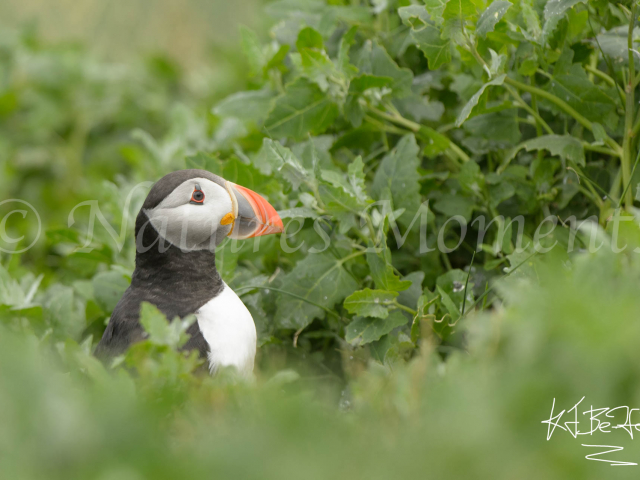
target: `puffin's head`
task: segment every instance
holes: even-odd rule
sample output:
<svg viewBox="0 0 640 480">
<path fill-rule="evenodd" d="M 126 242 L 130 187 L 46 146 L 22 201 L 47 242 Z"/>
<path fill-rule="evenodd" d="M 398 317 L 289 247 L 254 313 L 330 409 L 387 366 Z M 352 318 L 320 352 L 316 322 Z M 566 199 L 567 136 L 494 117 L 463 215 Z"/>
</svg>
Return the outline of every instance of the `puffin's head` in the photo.
<svg viewBox="0 0 640 480">
<path fill-rule="evenodd" d="M 141 211 L 158 234 L 168 242 L 184 251 L 203 250 L 212 250 L 228 236 L 235 239 L 244 239 L 283 231 L 282 221 L 275 210 L 263 197 L 244 187 L 235 184 L 204 170 L 191 169 L 173 172 L 167 175 L 154 184 L 143 205 Z"/>
</svg>

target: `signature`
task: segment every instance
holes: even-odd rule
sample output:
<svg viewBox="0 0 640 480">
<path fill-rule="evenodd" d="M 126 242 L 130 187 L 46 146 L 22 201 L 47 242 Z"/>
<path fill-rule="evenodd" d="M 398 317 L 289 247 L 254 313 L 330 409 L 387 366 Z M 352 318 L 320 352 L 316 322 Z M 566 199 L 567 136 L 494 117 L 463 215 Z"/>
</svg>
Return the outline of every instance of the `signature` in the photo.
<svg viewBox="0 0 640 480">
<path fill-rule="evenodd" d="M 597 408 L 591 407 L 582 411 L 582 415 L 589 415 L 588 420 L 581 425 L 588 423 L 589 428 L 581 431 L 578 414 L 579 406 L 586 397 L 583 396 L 570 410 L 562 410 L 556 413 L 555 406 L 556 402 L 554 397 L 549 419 L 540 422 L 547 425 L 547 441 L 549 441 L 557 427 L 576 438 L 580 435 L 592 435 L 597 432 L 610 433 L 614 430 L 621 429 L 627 432 L 632 440 L 635 432 L 640 432 L 640 423 L 632 423 L 632 417 L 640 419 L 640 408 L 631 408 L 627 406 Z M 623 446 L 580 444 L 585 447 L 607 449 L 584 456 L 588 460 L 606 462 L 614 466 L 623 466 L 638 465 L 638 463 L 613 460 L 602 458 L 603 455 L 624 450 Z M 567 420 L 561 423 L 564 416 Z"/>
</svg>

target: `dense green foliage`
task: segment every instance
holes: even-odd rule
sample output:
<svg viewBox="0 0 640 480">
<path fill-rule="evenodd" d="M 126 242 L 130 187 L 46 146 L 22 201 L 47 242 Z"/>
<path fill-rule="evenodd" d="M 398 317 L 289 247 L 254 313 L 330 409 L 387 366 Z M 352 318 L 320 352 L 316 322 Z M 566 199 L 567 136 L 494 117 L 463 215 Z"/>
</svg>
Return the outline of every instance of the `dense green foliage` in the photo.
<svg viewBox="0 0 640 480">
<path fill-rule="evenodd" d="M 27 200 L 40 215 L 8 215 L 15 203 L 0 204 L 3 252 L 34 246 L 19 254 L 0 254 L 0 466 L 10 478 L 209 478 L 212 471 L 243 478 L 337 477 L 532 478 L 600 477 L 606 465 L 587 461 L 581 441 L 560 430 L 546 443 L 546 420 L 554 397 L 567 410 L 585 394 L 590 406 L 640 405 L 637 346 L 640 277 L 638 211 L 632 206 L 639 179 L 635 168 L 639 120 L 634 52 L 636 5 L 566 0 L 535 1 L 427 0 L 424 5 L 406 1 L 328 2 L 281 0 L 265 7 L 275 24 L 267 41 L 243 27 L 242 44 L 215 73 L 185 73 L 168 58 L 153 57 L 130 68 L 96 61 L 77 46 L 48 46 L 30 32 L 0 36 L 0 199 Z M 237 384 L 203 374 L 202 360 L 179 351 L 189 321 L 168 323 L 153 307 L 144 307 L 141 318 L 150 337 L 106 367 L 90 355 L 131 276 L 135 254 L 132 222 L 152 180 L 181 168 L 204 168 L 263 194 L 279 210 L 287 228 L 283 235 L 225 244 L 215 253 L 220 272 L 249 308 L 257 324 L 260 344 L 256 384 Z M 591 234 L 603 248 L 596 252 L 574 251 L 570 219 L 596 218 L 577 234 L 576 247 L 588 247 Z M 544 218 L 560 218 L 560 224 L 541 242 L 554 250 L 535 252 L 531 245 Z M 584 440 L 588 444 L 625 445 L 623 431 Z M 613 459 L 637 461 L 631 448 Z M 611 248 L 626 243 L 631 247 L 618 254 Z M 495 220 L 484 232 L 480 218 Z M 616 225 L 623 206 L 627 221 Z M 522 229 L 510 221 L 522 215 Z"/>
</svg>

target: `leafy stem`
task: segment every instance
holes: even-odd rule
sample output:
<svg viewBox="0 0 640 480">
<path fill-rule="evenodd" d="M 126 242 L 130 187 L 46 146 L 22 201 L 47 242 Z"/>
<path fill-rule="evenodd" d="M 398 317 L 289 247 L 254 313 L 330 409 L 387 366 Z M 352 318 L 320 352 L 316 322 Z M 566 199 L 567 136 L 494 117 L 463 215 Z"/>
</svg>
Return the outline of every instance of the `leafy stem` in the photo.
<svg viewBox="0 0 640 480">
<path fill-rule="evenodd" d="M 593 123 L 583 116 L 567 103 L 556 96 L 548 92 L 537 87 L 528 85 L 513 79 L 509 77 L 505 77 L 505 83 L 519 89 L 536 95 L 553 103 L 575 119 L 579 123 L 589 130 L 593 132 Z M 622 156 L 622 149 L 618 143 L 606 134 L 605 143 L 610 146 L 612 150 Z"/>
<path fill-rule="evenodd" d="M 506 86 L 507 91 L 513 96 L 516 101 L 516 104 L 521 107 L 529 113 L 536 119 L 537 125 L 540 125 L 549 135 L 554 133 L 545 120 L 540 116 L 538 112 L 528 105 L 521 97 L 516 90 L 509 86 Z"/>
<path fill-rule="evenodd" d="M 395 298 L 392 303 L 392 305 L 399 309 L 403 310 L 409 313 L 414 316 L 417 315 L 417 311 L 399 303 Z"/>
<path fill-rule="evenodd" d="M 634 1 L 631 11 L 628 30 L 627 40 L 627 44 L 629 68 L 628 82 L 626 88 L 625 125 L 623 144 L 623 153 L 621 159 L 622 180 L 624 185 L 628 185 L 631 180 L 631 174 L 630 169 L 634 132 L 634 113 L 635 104 L 634 100 L 635 86 L 635 68 L 633 46 L 633 31 L 635 22 L 637 6 Z M 625 188 L 624 197 L 620 199 L 624 204 L 626 208 L 630 208 L 633 204 L 631 192 Z"/>
<path fill-rule="evenodd" d="M 403 117 L 398 113 L 392 114 L 371 106 L 366 107 L 376 115 L 386 120 L 397 124 L 406 128 L 414 133 L 419 135 L 423 138 L 427 137 L 427 140 L 432 140 L 423 133 L 423 125 L 420 124 L 407 119 Z M 453 141 L 449 140 L 450 144 L 449 147 L 455 154 L 458 158 L 464 162 L 466 162 L 470 160 L 469 156 L 457 145 Z"/>
</svg>

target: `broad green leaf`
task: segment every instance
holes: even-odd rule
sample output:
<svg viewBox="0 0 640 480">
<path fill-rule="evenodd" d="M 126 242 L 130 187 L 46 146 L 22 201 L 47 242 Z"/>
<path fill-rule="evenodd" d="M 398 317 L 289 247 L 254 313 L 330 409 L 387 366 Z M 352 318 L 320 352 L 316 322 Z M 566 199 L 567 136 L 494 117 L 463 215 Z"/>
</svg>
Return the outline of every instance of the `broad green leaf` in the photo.
<svg viewBox="0 0 640 480">
<path fill-rule="evenodd" d="M 527 38 L 534 42 L 539 43 L 542 35 L 542 29 L 539 16 L 533 5 L 533 0 L 520 0 L 519 4 L 526 27 L 525 34 Z"/>
<path fill-rule="evenodd" d="M 447 292 L 444 291 L 440 286 L 436 286 L 438 292 L 441 298 L 442 303 L 454 322 L 458 320 L 461 316 L 460 311 L 456 304 L 453 301 Z"/>
<path fill-rule="evenodd" d="M 424 0 L 424 7 L 427 11 L 433 21 L 440 25 L 443 20 L 443 14 L 449 0 Z"/>
<path fill-rule="evenodd" d="M 357 26 L 352 26 L 341 38 L 338 50 L 337 65 L 342 73 L 349 77 L 357 73 L 357 69 L 350 63 L 349 53 L 350 47 L 354 44 L 357 31 Z"/>
<path fill-rule="evenodd" d="M 345 339 L 353 345 L 364 345 L 380 339 L 382 336 L 387 334 L 397 327 L 404 325 L 409 321 L 407 317 L 397 310 L 391 312 L 386 319 L 375 319 L 363 317 L 357 318 L 345 328 Z"/>
<path fill-rule="evenodd" d="M 295 295 L 293 296 L 280 293 L 277 300 L 277 310 L 274 317 L 278 327 L 298 330 L 307 326 L 316 318 L 322 318 L 326 313 L 319 305 L 325 308 L 332 309 L 336 303 L 341 301 L 356 290 L 358 285 L 344 266 L 345 261 L 325 252 L 317 254 L 310 254 L 296 264 L 293 270 L 284 277 L 280 289 Z"/>
<path fill-rule="evenodd" d="M 609 57 L 616 64 L 628 64 L 628 25 L 613 28 L 596 36 L 597 41 L 592 41 L 593 48 L 601 48 L 605 55 Z M 638 43 L 640 40 L 640 27 L 635 27 L 632 35 L 632 39 L 636 50 L 638 49 Z"/>
<path fill-rule="evenodd" d="M 352 79 L 350 83 L 347 97 L 344 108 L 345 117 L 350 121 L 353 126 L 358 127 L 361 125 L 365 112 L 360 102 L 360 98 L 375 89 L 380 93 L 382 88 L 387 87 L 392 85 L 393 81 L 392 77 L 384 77 L 367 74 L 363 74 Z"/>
<path fill-rule="evenodd" d="M 238 92 L 228 96 L 213 108 L 213 114 L 225 117 L 235 117 L 245 121 L 250 121 L 259 122 L 265 119 L 273 106 L 273 102 L 274 96 L 273 92 L 266 90 L 256 90 L 252 91 Z"/>
<path fill-rule="evenodd" d="M 583 166 L 585 165 L 585 158 L 583 145 L 579 140 L 569 135 L 544 135 L 546 136 L 537 137 L 524 142 L 516 147 L 515 151 L 510 154 L 509 158 L 513 158 L 517 152 L 523 148 L 528 151 L 541 150 L 548 150 L 551 154 L 576 163 Z"/>
<path fill-rule="evenodd" d="M 265 138 L 260 152 L 254 162 L 257 168 L 263 173 L 267 175 L 277 172 L 289 181 L 294 189 L 298 189 L 300 184 L 311 179 L 314 174 L 305 168 L 297 157 L 287 148 L 283 146 L 278 142 L 267 138 Z"/>
<path fill-rule="evenodd" d="M 419 149 L 414 136 L 410 134 L 403 137 L 392 151 L 384 157 L 375 175 L 372 186 L 372 193 L 375 198 L 382 198 L 383 190 L 387 188 L 391 191 L 394 209 L 405 208 L 405 213 L 397 220 L 404 225 L 408 225 L 419 208 L 421 203 L 419 176 L 417 170 L 420 164 L 418 156 Z"/>
<path fill-rule="evenodd" d="M 566 102 L 577 111 L 589 120 L 607 124 L 608 116 L 613 113 L 616 107 L 615 92 L 605 90 L 591 82 L 581 65 L 577 64 L 573 64 L 567 71 L 554 76 L 546 87 L 547 90 Z"/>
<path fill-rule="evenodd" d="M 262 72 L 265 62 L 261 44 L 256 33 L 252 30 L 244 26 L 240 26 L 241 40 L 242 50 L 249 64 L 251 76 Z"/>
<path fill-rule="evenodd" d="M 415 309 L 419 298 L 423 292 L 422 284 L 425 276 L 425 273 L 421 271 L 416 271 L 405 276 L 402 280 L 411 282 L 411 287 L 399 293 L 397 300 L 400 303 L 413 309 Z"/>
<path fill-rule="evenodd" d="M 86 321 L 84 313 L 72 288 L 64 286 L 60 284 L 55 284 L 52 289 L 47 292 L 48 299 L 45 304 L 48 319 L 56 331 L 56 334 L 62 336 L 68 336 L 72 338 L 78 338 L 86 326 Z"/>
<path fill-rule="evenodd" d="M 299 51 L 304 48 L 309 48 L 322 50 L 324 47 L 323 39 L 321 34 L 311 27 L 306 27 L 299 31 L 298 37 L 296 41 L 296 47 Z"/>
<path fill-rule="evenodd" d="M 439 27 L 427 23 L 424 27 L 418 30 L 412 30 L 411 35 L 417 46 L 424 54 L 428 61 L 430 69 L 434 70 L 451 61 L 451 44 L 450 40 L 441 38 Z"/>
<path fill-rule="evenodd" d="M 461 126 L 471 113 L 473 109 L 478 103 L 482 94 L 483 94 L 487 87 L 492 86 L 502 85 L 507 74 L 501 74 L 483 85 L 471 98 L 463 108 L 458 117 L 456 121 L 456 126 Z"/>
<path fill-rule="evenodd" d="M 288 218 L 310 218 L 314 219 L 319 217 L 318 213 L 314 210 L 310 208 L 306 207 L 297 207 L 278 211 L 278 215 L 283 219 Z"/>
<path fill-rule="evenodd" d="M 362 74 L 350 80 L 349 93 L 353 94 L 366 92 L 368 90 L 374 88 L 381 88 L 392 85 L 393 78 L 384 76 L 379 76 L 367 74 Z"/>
<path fill-rule="evenodd" d="M 559 22 L 563 17 L 566 11 L 570 8 L 579 3 L 586 3 L 588 0 L 549 0 L 545 6 L 544 12 L 545 22 L 542 33 L 543 42 L 546 42 L 551 36 L 555 30 Z"/>
<path fill-rule="evenodd" d="M 434 22 L 434 15 L 429 13 L 425 5 L 409 5 L 398 9 L 398 14 L 405 25 L 412 27 L 417 24 L 418 26 L 430 22 Z M 444 9 L 446 2 L 442 1 L 442 9 Z"/>
<path fill-rule="evenodd" d="M 340 75 L 333 63 L 324 50 L 316 50 L 303 47 L 300 51 L 301 63 L 303 74 L 310 80 L 317 84 L 324 93 L 330 88 L 330 78 Z"/>
<path fill-rule="evenodd" d="M 476 34 L 484 39 L 488 33 L 493 31 L 496 25 L 502 18 L 507 11 L 512 5 L 509 1 L 503 0 L 494 0 L 482 14 L 479 19 L 476 26 Z"/>
<path fill-rule="evenodd" d="M 433 205 L 434 210 L 444 214 L 449 217 L 452 217 L 456 215 L 461 215 L 467 222 L 470 221 L 473 211 L 475 207 L 475 203 L 473 199 L 457 194 L 444 194 Z"/>
<path fill-rule="evenodd" d="M 382 290 L 399 292 L 411 288 L 412 281 L 402 281 L 395 272 L 391 262 L 391 255 L 386 243 L 386 239 L 383 238 L 379 246 L 376 250 L 370 245 L 366 255 L 366 259 L 370 270 L 371 277 L 373 278 L 376 288 Z"/>
<path fill-rule="evenodd" d="M 110 271 L 97 274 L 92 281 L 95 299 L 100 307 L 107 312 L 111 312 L 115 308 L 125 291 L 129 286 L 130 282 L 122 273 L 114 271 Z"/>
<path fill-rule="evenodd" d="M 150 342 L 157 345 L 162 345 L 177 348 L 183 345 L 190 338 L 186 332 L 190 325 L 196 320 L 195 316 L 191 316 L 185 319 L 181 319 L 177 318 L 171 322 L 168 322 L 165 316 L 153 305 L 147 302 L 143 302 L 141 306 L 140 318 L 140 322 L 148 335 Z"/>
<path fill-rule="evenodd" d="M 364 205 L 360 202 L 351 194 L 346 192 L 342 184 L 344 180 L 341 175 L 334 172 L 322 171 L 323 179 L 331 178 L 331 174 L 335 174 L 334 180 L 338 186 L 329 185 L 325 183 L 321 183 L 318 188 L 321 200 L 325 205 L 325 210 L 329 213 L 335 215 L 346 213 L 353 213 L 358 215 L 362 212 Z M 340 182 L 336 177 L 340 177 Z"/>
<path fill-rule="evenodd" d="M 416 45 L 425 55 L 429 63 L 429 69 L 434 70 L 451 60 L 451 43 L 449 39 L 443 39 L 441 36 L 441 29 L 430 19 L 428 14 L 424 7 L 417 5 L 412 5 L 407 7 L 403 7 L 398 10 L 404 24 L 411 28 L 411 38 Z"/>
<path fill-rule="evenodd" d="M 299 78 L 287 86 L 284 94 L 276 99 L 274 108 L 269 115 L 265 123 L 265 129 L 269 135 L 279 138 L 286 137 L 301 139 L 308 133 L 318 134 L 324 132 L 334 120 L 338 113 L 337 107 L 330 98 L 326 96 L 318 86 L 303 78 Z"/>
<path fill-rule="evenodd" d="M 592 124 L 592 132 L 596 141 L 592 145 L 604 145 L 606 140 L 607 136 L 606 132 L 603 126 L 600 123 L 594 122 Z"/>
<path fill-rule="evenodd" d="M 361 202 L 364 203 L 368 202 L 370 199 L 366 191 L 366 180 L 364 172 L 364 164 L 360 155 L 354 161 L 349 164 L 347 173 L 348 183 L 354 196 Z"/>
<path fill-rule="evenodd" d="M 376 42 L 367 40 L 360 51 L 358 52 L 356 65 L 359 69 L 361 73 L 364 73 L 379 77 L 389 77 L 393 80 L 389 86 L 395 94 L 400 97 L 410 94 L 413 77 L 411 70 L 404 68 L 400 68 L 383 47 Z"/>
<path fill-rule="evenodd" d="M 387 306 L 392 304 L 398 293 L 384 290 L 370 290 L 369 288 L 355 292 L 345 299 L 344 306 L 348 312 L 357 315 L 367 317 L 387 318 L 389 311 Z"/>
<path fill-rule="evenodd" d="M 466 41 L 465 30 L 465 23 L 476 15 L 476 8 L 471 0 L 448 0 L 443 12 L 444 26 L 442 32 L 442 37 L 450 39 L 462 46 Z"/>
<path fill-rule="evenodd" d="M 548 0 L 545 6 L 544 12 L 544 16 L 547 21 L 552 18 L 561 16 L 570 8 L 579 3 L 586 3 L 587 0 Z"/>
<path fill-rule="evenodd" d="M 361 157 L 357 157 L 348 167 L 348 172 L 346 176 L 339 172 L 326 170 L 322 170 L 321 174 L 321 178 L 335 187 L 343 189 L 348 194 L 352 196 L 357 201 L 359 205 L 364 206 L 370 200 L 366 192 L 365 178 L 363 171 L 364 166 Z"/>
</svg>

